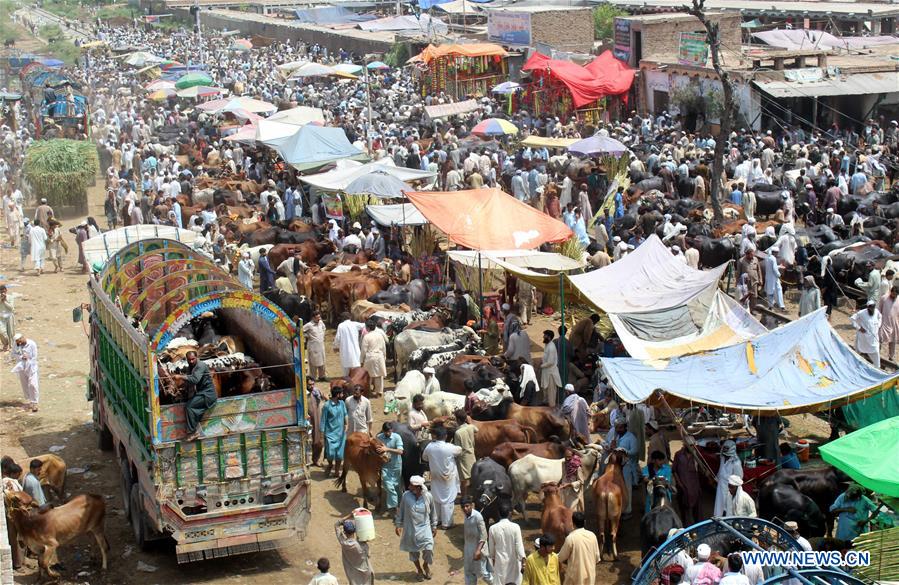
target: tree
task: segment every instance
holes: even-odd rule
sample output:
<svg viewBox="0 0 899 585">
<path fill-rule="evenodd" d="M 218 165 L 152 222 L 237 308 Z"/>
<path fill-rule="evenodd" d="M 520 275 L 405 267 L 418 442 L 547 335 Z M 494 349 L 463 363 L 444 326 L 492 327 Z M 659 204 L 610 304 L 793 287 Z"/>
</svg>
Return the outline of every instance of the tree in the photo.
<svg viewBox="0 0 899 585">
<path fill-rule="evenodd" d="M 724 152 L 732 129 L 735 109 L 734 89 L 728 72 L 722 67 L 720 59 L 720 32 L 718 23 L 710 21 L 706 17 L 704 9 L 705 0 L 692 0 L 692 6 L 684 6 L 683 10 L 696 17 L 705 28 L 713 67 L 722 85 L 724 103 L 720 118 L 720 132 L 715 144 L 710 184 L 710 193 L 715 223 L 720 224 L 723 220 L 723 215 L 720 197 L 723 187 L 721 179 L 721 174 L 724 167 Z"/>
<path fill-rule="evenodd" d="M 593 12 L 594 22 L 594 36 L 596 40 L 604 40 L 614 38 L 614 18 L 627 15 L 626 11 L 610 4 L 602 4 L 594 8 Z"/>
</svg>

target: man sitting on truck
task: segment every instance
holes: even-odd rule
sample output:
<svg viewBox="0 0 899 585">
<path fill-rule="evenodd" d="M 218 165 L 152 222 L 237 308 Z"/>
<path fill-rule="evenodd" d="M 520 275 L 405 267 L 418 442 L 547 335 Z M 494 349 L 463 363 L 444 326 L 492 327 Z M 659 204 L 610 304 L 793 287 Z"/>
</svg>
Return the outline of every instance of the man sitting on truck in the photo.
<svg viewBox="0 0 899 585">
<path fill-rule="evenodd" d="M 217 399 L 217 395 L 213 384 L 209 367 L 203 362 L 198 359 L 197 351 L 190 351 L 185 355 L 190 369 L 190 374 L 184 376 L 184 380 L 194 386 L 194 393 L 185 405 L 186 422 L 188 433 L 186 440 L 196 440 L 198 432 L 198 425 L 206 411 L 214 405 Z"/>
</svg>

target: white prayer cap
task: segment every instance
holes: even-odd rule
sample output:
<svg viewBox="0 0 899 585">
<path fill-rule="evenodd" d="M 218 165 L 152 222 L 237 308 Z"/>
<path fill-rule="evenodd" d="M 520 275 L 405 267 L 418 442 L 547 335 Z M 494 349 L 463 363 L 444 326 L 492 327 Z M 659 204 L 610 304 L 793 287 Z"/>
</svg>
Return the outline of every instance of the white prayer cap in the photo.
<svg viewBox="0 0 899 585">
<path fill-rule="evenodd" d="M 797 532 L 798 530 L 798 523 L 795 521 L 788 521 L 784 523 L 784 528 L 788 531 L 793 532 Z"/>
<path fill-rule="evenodd" d="M 705 543 L 703 543 L 697 546 L 697 559 L 701 561 L 707 561 L 709 558 L 711 553 L 711 549 L 709 545 Z"/>
<path fill-rule="evenodd" d="M 355 229 L 361 229 L 362 227 L 360 223 L 358 222 L 354 222 L 353 226 L 351 226 Z"/>
<path fill-rule="evenodd" d="M 867 308 L 868 307 L 876 306 L 876 302 L 873 300 L 868 300 L 866 304 Z"/>
<path fill-rule="evenodd" d="M 728 485 L 732 486 L 736 486 L 738 487 L 743 485 L 743 481 L 739 476 L 735 475 L 732 475 L 728 477 Z"/>
<path fill-rule="evenodd" d="M 613 238 L 613 242 L 617 242 L 616 243 L 621 241 L 621 237 L 619 236 L 614 236 Z"/>
<path fill-rule="evenodd" d="M 410 478 L 410 485 L 423 487 L 425 485 L 425 481 L 423 477 L 421 476 L 415 475 Z"/>
<path fill-rule="evenodd" d="M 756 223 L 756 219 L 754 218 L 750 218 L 749 217 L 748 222 L 750 225 L 754 225 Z"/>
<path fill-rule="evenodd" d="M 432 367 L 426 367 L 423 369 L 423 373 L 428 374 L 435 374 L 435 369 Z"/>
<path fill-rule="evenodd" d="M 566 384 L 564 388 L 566 392 L 574 392 L 575 390 L 575 388 L 573 384 Z"/>
<path fill-rule="evenodd" d="M 21 340 L 24 339 L 24 335 L 20 333 L 16 333 L 18 334 L 15 334 L 13 340 L 16 341 L 16 342 Z"/>
<path fill-rule="evenodd" d="M 681 531 L 681 529 L 679 528 L 671 528 L 668 533 L 667 537 L 669 539 L 673 537 Z"/>
<path fill-rule="evenodd" d="M 769 248 L 769 252 L 772 254 L 779 254 L 779 248 L 776 246 Z"/>
<path fill-rule="evenodd" d="M 831 207 L 830 207 L 826 209 L 827 214 L 828 213 L 833 213 L 834 211 L 835 210 Z"/>
<path fill-rule="evenodd" d="M 682 249 L 678 246 L 680 245 L 674 245 L 673 247 L 672 245 L 672 250 L 678 252 L 682 251 L 680 250 Z"/>
</svg>

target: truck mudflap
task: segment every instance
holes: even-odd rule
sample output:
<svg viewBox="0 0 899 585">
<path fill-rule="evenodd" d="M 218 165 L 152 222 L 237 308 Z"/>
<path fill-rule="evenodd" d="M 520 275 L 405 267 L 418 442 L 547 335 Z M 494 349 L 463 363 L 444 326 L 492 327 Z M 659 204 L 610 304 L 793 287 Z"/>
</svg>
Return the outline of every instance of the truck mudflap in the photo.
<svg viewBox="0 0 899 585">
<path fill-rule="evenodd" d="M 175 541 L 178 562 L 183 563 L 274 549 L 290 545 L 304 539 L 310 518 L 310 483 L 307 479 L 295 492 L 290 502 L 270 510 L 259 510 L 249 513 L 225 517 L 214 523 L 202 522 L 193 523 L 176 520 L 175 525 L 168 527 Z M 164 510 L 164 516 L 173 517 L 171 510 Z"/>
</svg>

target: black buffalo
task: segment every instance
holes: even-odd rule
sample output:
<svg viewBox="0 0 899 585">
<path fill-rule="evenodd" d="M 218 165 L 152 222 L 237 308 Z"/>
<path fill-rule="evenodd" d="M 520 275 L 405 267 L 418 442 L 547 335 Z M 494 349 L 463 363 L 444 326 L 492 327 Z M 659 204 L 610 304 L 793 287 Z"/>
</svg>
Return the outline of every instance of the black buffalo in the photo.
<svg viewBox="0 0 899 585">
<path fill-rule="evenodd" d="M 707 268 L 716 267 L 729 261 L 737 259 L 738 250 L 731 237 L 717 238 L 718 239 L 699 236 L 694 242 L 697 243 L 700 255 L 700 265 Z"/>
<path fill-rule="evenodd" d="M 502 465 L 487 456 L 478 460 L 472 467 L 470 480 L 469 491 L 475 501 L 475 507 L 483 515 L 485 523 L 489 526 L 493 522 L 498 522 L 500 518 L 499 511 L 503 502 L 511 508 L 512 494 L 512 486 L 510 477 Z"/>
<path fill-rule="evenodd" d="M 829 465 L 827 468 L 794 470 L 788 469 L 782 469 L 766 479 L 762 487 L 772 484 L 779 484 L 791 486 L 810 498 L 815 503 L 825 516 L 827 534 L 831 534 L 834 518 L 829 511 L 829 507 L 842 492 L 848 487 L 849 477 Z"/>
<path fill-rule="evenodd" d="M 303 323 L 309 323 L 312 317 L 312 306 L 306 297 L 302 297 L 295 294 L 286 293 L 279 289 L 272 289 L 264 293 L 265 297 L 276 304 L 295 322 L 298 318 L 302 319 Z"/>
<path fill-rule="evenodd" d="M 641 524 L 641 551 L 644 558 L 656 548 L 667 540 L 669 532 L 672 528 L 682 528 L 683 524 L 678 514 L 671 505 L 669 497 L 669 486 L 666 480 L 656 478 L 652 484 L 652 492 L 647 496 L 651 498 L 651 510 L 642 517 Z"/>
<path fill-rule="evenodd" d="M 788 483 L 768 482 L 761 487 L 759 494 L 759 516 L 768 520 L 778 520 L 782 523 L 789 521 L 797 522 L 801 535 L 808 537 L 825 536 L 825 516 L 818 505 L 809 497 Z"/>
<path fill-rule="evenodd" d="M 428 289 L 427 285 L 422 279 L 416 279 L 405 285 L 390 285 L 387 290 L 380 291 L 369 297 L 368 301 L 373 303 L 394 305 L 405 304 L 416 310 L 421 309 L 427 299 Z"/>
<path fill-rule="evenodd" d="M 417 475 L 423 476 L 425 471 L 428 469 L 428 464 L 422 460 L 422 454 L 427 442 L 419 444 L 415 434 L 407 424 L 403 423 L 393 422 L 393 432 L 399 434 L 403 443 L 402 466 L 403 488 L 407 488 L 411 477 Z"/>
<path fill-rule="evenodd" d="M 755 214 L 761 216 L 766 216 L 774 214 L 783 206 L 784 199 L 781 195 L 781 189 L 779 188 L 775 191 L 760 191 L 756 188 L 761 185 L 756 185 L 755 189 L 756 201 L 756 207 Z"/>
</svg>

